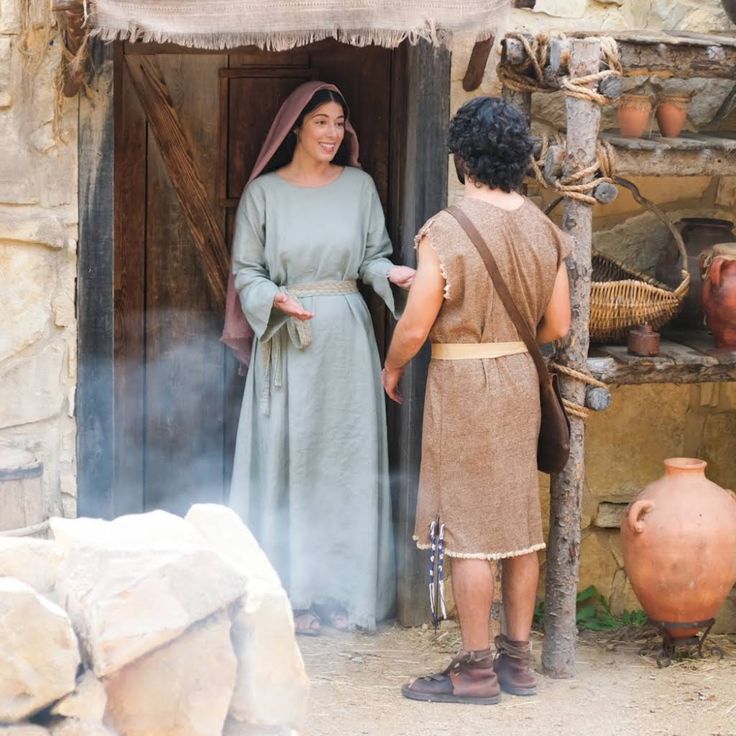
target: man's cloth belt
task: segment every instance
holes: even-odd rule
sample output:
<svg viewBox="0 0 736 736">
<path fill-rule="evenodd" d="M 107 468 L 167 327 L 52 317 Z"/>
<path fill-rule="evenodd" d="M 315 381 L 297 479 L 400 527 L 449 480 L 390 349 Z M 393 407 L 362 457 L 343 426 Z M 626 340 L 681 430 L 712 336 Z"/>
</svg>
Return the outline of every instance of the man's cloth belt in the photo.
<svg viewBox="0 0 736 736">
<path fill-rule="evenodd" d="M 522 341 L 512 342 L 468 343 L 433 343 L 431 354 L 432 360 L 466 360 L 488 358 L 496 358 L 528 352 L 526 345 Z"/>
<path fill-rule="evenodd" d="M 269 414 L 271 374 L 274 386 L 280 388 L 283 382 L 283 367 L 281 337 L 282 330 L 286 331 L 287 336 L 295 347 L 300 350 L 307 348 L 312 342 L 311 320 L 300 320 L 290 317 L 281 327 L 272 334 L 269 340 L 261 341 L 262 355 L 265 369 L 264 384 L 260 394 L 261 411 L 265 414 Z M 358 293 L 357 281 L 353 280 L 308 282 L 280 286 L 281 290 L 294 298 L 302 297 L 334 296 Z"/>
</svg>

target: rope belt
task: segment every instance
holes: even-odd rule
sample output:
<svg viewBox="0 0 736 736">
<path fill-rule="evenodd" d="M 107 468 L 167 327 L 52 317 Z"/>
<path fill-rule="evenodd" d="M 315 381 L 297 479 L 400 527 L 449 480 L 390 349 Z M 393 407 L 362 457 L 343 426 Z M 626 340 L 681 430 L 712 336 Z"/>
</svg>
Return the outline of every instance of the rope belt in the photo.
<svg viewBox="0 0 736 736">
<path fill-rule="evenodd" d="M 521 341 L 511 342 L 471 343 L 433 343 L 431 355 L 433 360 L 463 360 L 489 358 L 496 358 L 528 352 L 525 344 Z"/>
<path fill-rule="evenodd" d="M 262 355 L 265 373 L 260 398 L 261 413 L 268 415 L 270 409 L 271 379 L 272 374 L 274 387 L 280 388 L 283 384 L 282 336 L 283 330 L 296 349 L 303 350 L 312 344 L 312 333 L 310 321 L 305 321 L 289 318 L 284 325 L 273 333 L 268 341 L 261 341 Z M 358 292 L 357 282 L 352 279 L 342 281 L 331 281 L 309 282 L 281 286 L 281 290 L 295 298 L 344 295 Z"/>
</svg>

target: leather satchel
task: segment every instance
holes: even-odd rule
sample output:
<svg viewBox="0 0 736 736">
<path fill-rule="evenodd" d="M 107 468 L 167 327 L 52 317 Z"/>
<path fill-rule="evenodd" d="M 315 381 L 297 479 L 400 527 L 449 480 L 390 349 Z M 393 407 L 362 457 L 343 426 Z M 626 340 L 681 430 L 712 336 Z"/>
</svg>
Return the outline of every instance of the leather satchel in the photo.
<svg viewBox="0 0 736 736">
<path fill-rule="evenodd" d="M 517 308 L 496 263 L 495 259 L 482 236 L 467 215 L 458 206 L 450 206 L 446 211 L 455 218 L 478 251 L 486 267 L 494 287 L 518 333 L 534 362 L 538 372 L 540 392 L 541 422 L 537 451 L 537 465 L 539 470 L 546 473 L 560 473 L 567 463 L 570 452 L 570 422 L 563 405 L 556 374 L 550 374 L 536 340 L 534 333 Z"/>
</svg>

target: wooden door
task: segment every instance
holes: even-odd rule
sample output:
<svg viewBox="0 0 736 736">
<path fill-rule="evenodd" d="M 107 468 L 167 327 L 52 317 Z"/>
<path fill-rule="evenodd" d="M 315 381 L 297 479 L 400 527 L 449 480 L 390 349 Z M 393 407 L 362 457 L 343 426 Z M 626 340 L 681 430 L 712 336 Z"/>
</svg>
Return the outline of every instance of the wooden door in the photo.
<svg viewBox="0 0 736 736">
<path fill-rule="evenodd" d="M 115 162 L 115 255 L 114 278 L 115 320 L 113 506 L 116 514 L 161 507 L 181 514 L 195 501 L 226 501 L 243 383 L 233 359 L 219 342 L 223 312 L 212 304 L 194 242 L 157 143 L 136 96 L 126 65 L 125 54 L 149 54 L 160 67 L 172 103 L 191 146 L 193 160 L 230 242 L 234 209 L 265 134 L 281 102 L 300 82 L 316 78 L 337 84 L 346 96 L 360 141 L 362 165 L 374 178 L 389 218 L 395 215 L 387 209 L 392 198 L 390 170 L 392 51 L 374 47 L 360 49 L 327 42 L 288 53 L 247 52 L 230 54 L 173 53 L 147 45 L 120 46 L 116 61 Z M 378 303 L 370 301 L 381 346 L 386 315 Z"/>
</svg>

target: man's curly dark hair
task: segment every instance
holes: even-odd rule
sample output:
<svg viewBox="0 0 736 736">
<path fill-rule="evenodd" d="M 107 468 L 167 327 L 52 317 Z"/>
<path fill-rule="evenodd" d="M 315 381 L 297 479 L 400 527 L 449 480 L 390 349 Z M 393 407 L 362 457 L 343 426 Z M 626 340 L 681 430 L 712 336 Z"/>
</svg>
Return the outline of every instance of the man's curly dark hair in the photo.
<svg viewBox="0 0 736 736">
<path fill-rule="evenodd" d="M 532 142 L 528 125 L 523 115 L 516 107 L 500 98 L 482 96 L 470 100 L 461 107 L 450 122 L 448 141 L 449 150 L 454 154 L 459 179 L 464 182 L 463 173 L 479 183 L 508 192 L 517 190 L 521 185 L 529 165 L 529 158 L 532 151 Z"/>
</svg>

